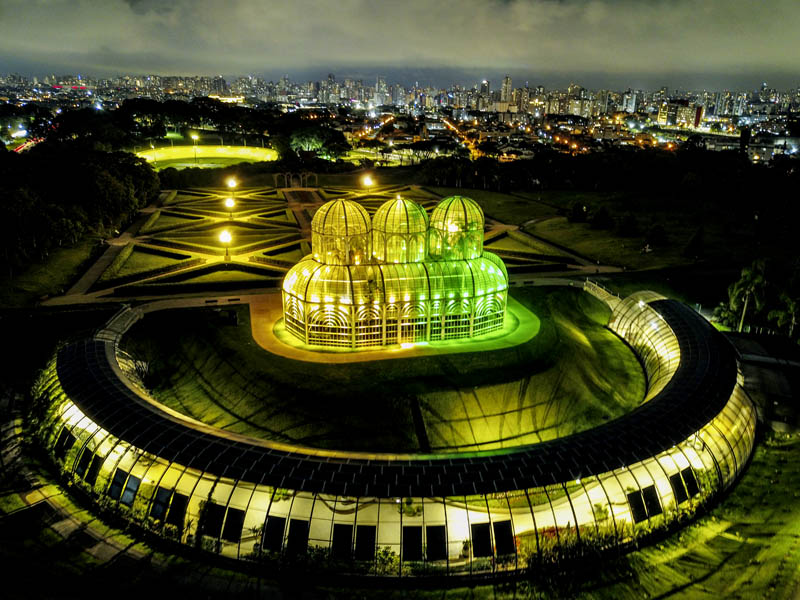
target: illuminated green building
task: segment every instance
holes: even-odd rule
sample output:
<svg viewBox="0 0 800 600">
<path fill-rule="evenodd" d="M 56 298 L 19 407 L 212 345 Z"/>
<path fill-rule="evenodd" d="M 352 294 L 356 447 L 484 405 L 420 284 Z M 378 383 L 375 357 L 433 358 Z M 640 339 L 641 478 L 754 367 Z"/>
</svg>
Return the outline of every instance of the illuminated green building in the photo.
<svg viewBox="0 0 800 600">
<path fill-rule="evenodd" d="M 362 205 L 350 200 L 333 200 L 321 206 L 312 219 L 312 252 L 288 272 L 282 285 L 285 328 L 306 344 L 355 348 L 473 337 L 502 328 L 506 307 L 508 280 L 506 268 L 499 257 L 483 250 L 484 218 L 481 208 L 471 199 L 459 196 L 446 197 L 433 209 L 430 219 L 424 209 L 413 201 L 399 197 L 380 206 L 372 219 Z"/>
</svg>

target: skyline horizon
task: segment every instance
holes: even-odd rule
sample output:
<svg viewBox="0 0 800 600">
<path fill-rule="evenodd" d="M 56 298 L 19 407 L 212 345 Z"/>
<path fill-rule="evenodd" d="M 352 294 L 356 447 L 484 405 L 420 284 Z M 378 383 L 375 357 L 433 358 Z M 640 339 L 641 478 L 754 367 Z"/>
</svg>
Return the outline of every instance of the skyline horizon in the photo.
<svg viewBox="0 0 800 600">
<path fill-rule="evenodd" d="M 557 77 L 545 75 L 538 77 L 520 72 L 496 70 L 490 74 L 478 75 L 478 69 L 474 74 L 459 73 L 432 75 L 421 69 L 416 75 L 407 69 L 398 72 L 394 69 L 375 69 L 371 72 L 361 69 L 355 72 L 335 73 L 339 69 L 319 68 L 298 71 L 287 70 L 241 72 L 237 73 L 190 71 L 177 72 L 139 71 L 111 71 L 101 74 L 69 68 L 47 69 L 39 68 L 35 72 L 5 71 L 4 76 L 17 75 L 24 77 L 41 79 L 52 76 L 60 77 L 73 76 L 90 79 L 103 79 L 150 76 L 167 77 L 223 77 L 227 84 L 244 77 L 256 77 L 266 81 L 276 83 L 285 76 L 294 84 L 301 85 L 305 83 L 322 81 L 332 74 L 337 82 L 345 80 L 361 80 L 365 86 L 374 86 L 378 78 L 383 78 L 387 85 L 399 84 L 407 88 L 417 87 L 422 88 L 453 89 L 456 85 L 466 89 L 477 87 L 484 81 L 489 81 L 493 90 L 498 89 L 505 75 L 511 77 L 512 87 L 517 88 L 544 86 L 546 90 L 561 89 L 574 84 L 589 90 L 631 91 L 655 91 L 666 86 L 670 92 L 729 91 L 734 92 L 757 92 L 765 82 L 768 88 L 782 93 L 800 89 L 800 74 L 795 83 L 790 83 L 788 78 L 777 77 L 783 83 L 773 84 L 775 77 L 765 77 L 755 73 L 746 75 L 747 83 L 742 82 L 736 85 L 701 83 L 698 75 L 685 75 L 686 80 L 695 77 L 695 81 L 680 84 L 653 80 L 647 82 L 630 80 L 626 82 L 619 76 L 611 77 L 603 83 L 598 84 L 600 73 L 574 73 L 570 75 Z M 449 77 L 448 84 L 442 81 Z"/>
<path fill-rule="evenodd" d="M 299 80 L 318 79 L 333 71 L 368 80 L 378 74 L 407 86 L 416 80 L 434 86 L 498 79 L 507 73 L 515 80 L 555 87 L 577 81 L 587 88 L 610 88 L 749 89 L 765 80 L 780 90 L 800 87 L 800 68 L 794 55 L 800 25 L 800 3 L 794 0 L 753 3 L 748 0 L 702 3 L 691 0 L 445 0 L 432 4 L 424 0 L 408 0 L 403 3 L 375 3 L 368 0 L 346 0 L 336 5 L 319 0 L 261 2 L 257 0 L 174 0 L 168 4 L 155 0 L 50 0 L 41 3 L 24 0 L 2 0 L 0 12 L 0 71 L 29 73 L 71 70 L 103 76 L 120 73 L 243 73 L 275 78 L 290 71 Z"/>
</svg>

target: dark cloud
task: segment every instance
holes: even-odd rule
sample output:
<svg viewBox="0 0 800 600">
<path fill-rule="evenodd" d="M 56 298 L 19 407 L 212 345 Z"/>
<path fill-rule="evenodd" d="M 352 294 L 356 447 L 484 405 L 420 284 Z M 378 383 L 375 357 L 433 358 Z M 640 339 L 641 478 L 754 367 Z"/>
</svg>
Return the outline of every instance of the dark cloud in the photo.
<svg viewBox="0 0 800 600">
<path fill-rule="evenodd" d="M 653 0 L 638 2 L 631 0 L 407 0 L 403 2 L 367 0 L 172 0 L 0 0 L 0 72 L 18 70 L 29 72 L 68 71 L 108 74 L 121 72 L 259 74 L 275 77 L 285 72 L 299 79 L 324 73 L 385 75 L 405 81 L 433 79 L 439 83 L 512 73 L 516 79 L 547 83 L 588 77 L 587 84 L 687 85 L 696 81 L 734 86 L 766 77 L 786 87 L 800 84 L 796 39 L 800 26 L 799 0 L 744 1 Z"/>
</svg>

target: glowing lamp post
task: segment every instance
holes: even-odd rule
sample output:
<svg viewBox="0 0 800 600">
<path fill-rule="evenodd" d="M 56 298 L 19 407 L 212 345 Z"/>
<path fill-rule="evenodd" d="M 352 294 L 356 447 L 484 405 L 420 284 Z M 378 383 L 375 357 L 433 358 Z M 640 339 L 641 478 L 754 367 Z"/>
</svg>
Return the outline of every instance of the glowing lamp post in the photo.
<svg viewBox="0 0 800 600">
<path fill-rule="evenodd" d="M 193 140 L 194 150 L 194 161 L 197 165 L 197 142 L 199 138 L 200 137 L 196 134 L 191 134 L 191 139 Z"/>
<path fill-rule="evenodd" d="M 227 185 L 232 191 L 233 196 L 235 197 L 235 189 L 238 184 L 238 183 L 234 177 L 229 177 L 226 182 Z"/>
<path fill-rule="evenodd" d="M 362 183 L 368 190 L 371 194 L 371 187 L 373 186 L 374 182 L 373 178 L 369 175 L 365 175 L 362 179 Z"/>
<path fill-rule="evenodd" d="M 229 211 L 229 216 L 232 220 L 232 210 L 235 206 L 235 202 L 233 198 L 227 198 L 224 203 L 226 207 Z"/>
<path fill-rule="evenodd" d="M 219 241 L 225 245 L 225 252 L 224 261 L 230 261 L 229 249 L 229 245 L 232 241 L 232 237 L 231 233 L 227 230 L 223 230 L 219 236 Z"/>
</svg>

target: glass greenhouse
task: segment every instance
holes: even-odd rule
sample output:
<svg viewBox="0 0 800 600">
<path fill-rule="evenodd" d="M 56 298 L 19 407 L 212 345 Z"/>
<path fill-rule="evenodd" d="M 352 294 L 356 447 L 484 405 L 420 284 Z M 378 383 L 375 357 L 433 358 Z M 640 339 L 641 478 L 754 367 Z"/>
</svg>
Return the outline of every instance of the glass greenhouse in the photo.
<svg viewBox="0 0 800 600">
<path fill-rule="evenodd" d="M 503 261 L 493 253 L 483 251 L 484 217 L 481 208 L 469 198 L 454 196 L 442 200 L 433 210 L 430 222 L 424 209 L 413 201 L 399 197 L 380 206 L 372 219 L 360 204 L 344 199 L 329 201 L 317 211 L 312 221 L 312 254 L 290 269 L 283 282 L 284 322 L 287 330 L 306 344 L 353 348 L 474 337 L 502 328 L 506 308 L 508 277 Z"/>
<path fill-rule="evenodd" d="M 126 308 L 94 337 L 64 345 L 39 379 L 35 393 L 44 410 L 31 425 L 64 477 L 103 507 L 164 538 L 232 558 L 271 564 L 305 555 L 314 557 L 319 567 L 341 572 L 400 576 L 487 573 L 526 568 L 582 553 L 600 552 L 635 543 L 639 536 L 683 522 L 708 500 L 728 488 L 745 467 L 754 445 L 756 412 L 742 385 L 734 350 L 727 340 L 691 308 L 653 294 L 636 294 L 615 304 L 609 326 L 639 354 L 649 385 L 642 404 L 631 413 L 590 430 L 548 442 L 491 452 L 460 454 L 396 455 L 297 448 L 221 431 L 163 408 L 124 374 L 117 352 L 118 338 L 143 313 Z M 357 290 L 341 294 L 355 305 L 370 287 L 361 283 Z M 317 265 L 344 273 L 354 266 Z"/>
</svg>

